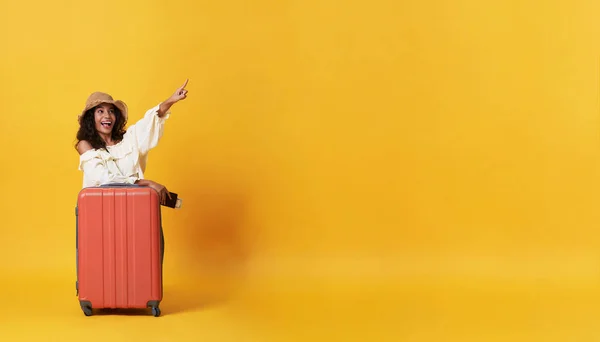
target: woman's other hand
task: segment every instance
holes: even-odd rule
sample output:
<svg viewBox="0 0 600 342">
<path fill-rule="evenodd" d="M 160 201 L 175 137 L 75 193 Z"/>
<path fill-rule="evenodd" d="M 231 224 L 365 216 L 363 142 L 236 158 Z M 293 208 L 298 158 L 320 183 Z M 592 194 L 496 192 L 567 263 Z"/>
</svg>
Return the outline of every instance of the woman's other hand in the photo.
<svg viewBox="0 0 600 342">
<path fill-rule="evenodd" d="M 142 186 L 147 186 L 157 191 L 157 192 L 159 196 L 159 200 L 161 205 L 165 205 L 167 199 L 171 199 L 171 197 L 170 193 L 165 186 L 153 181 L 149 180 L 140 180 L 136 183 Z"/>
</svg>

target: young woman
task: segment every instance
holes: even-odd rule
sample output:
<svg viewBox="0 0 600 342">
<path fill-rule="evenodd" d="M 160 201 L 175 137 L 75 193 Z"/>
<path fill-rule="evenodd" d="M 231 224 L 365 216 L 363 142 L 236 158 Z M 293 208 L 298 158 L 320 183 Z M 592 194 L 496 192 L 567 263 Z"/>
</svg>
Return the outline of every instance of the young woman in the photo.
<svg viewBox="0 0 600 342">
<path fill-rule="evenodd" d="M 126 130 L 125 127 L 128 117 L 127 105 L 122 100 L 115 100 L 108 94 L 100 92 L 92 93 L 88 98 L 84 109 L 79 116 L 79 129 L 77 133 L 77 139 L 76 148 L 80 155 L 79 170 L 83 171 L 83 187 L 98 186 L 111 183 L 127 183 L 148 186 L 156 190 L 160 194 L 161 205 L 171 196 L 165 186 L 153 181 L 144 179 L 144 175 L 149 151 L 155 147 L 162 136 L 165 122 L 170 117 L 170 108 L 176 103 L 186 98 L 188 92 L 185 88 L 188 80 L 179 88 L 169 98 L 147 111 L 142 118 Z"/>
</svg>

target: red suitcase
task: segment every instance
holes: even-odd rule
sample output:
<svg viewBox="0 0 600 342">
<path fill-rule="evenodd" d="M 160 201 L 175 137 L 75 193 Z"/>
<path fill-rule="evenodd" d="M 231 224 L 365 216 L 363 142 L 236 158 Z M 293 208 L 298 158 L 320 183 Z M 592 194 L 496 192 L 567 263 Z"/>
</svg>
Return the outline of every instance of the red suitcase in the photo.
<svg viewBox="0 0 600 342">
<path fill-rule="evenodd" d="M 150 308 L 154 316 L 160 316 L 159 305 L 163 297 L 162 278 L 163 236 L 161 226 L 161 211 L 158 193 L 152 188 L 134 185 L 110 184 L 105 186 L 85 188 L 81 190 L 78 196 L 76 211 L 77 222 L 76 227 L 76 248 L 77 278 L 76 287 L 81 308 L 86 316 L 92 315 L 92 309 L 140 308 Z"/>
</svg>

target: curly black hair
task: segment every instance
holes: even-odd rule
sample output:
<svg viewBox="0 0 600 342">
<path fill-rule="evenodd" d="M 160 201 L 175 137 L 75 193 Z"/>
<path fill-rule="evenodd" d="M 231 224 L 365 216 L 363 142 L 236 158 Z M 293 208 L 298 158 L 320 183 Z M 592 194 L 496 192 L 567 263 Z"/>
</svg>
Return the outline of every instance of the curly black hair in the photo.
<svg viewBox="0 0 600 342">
<path fill-rule="evenodd" d="M 84 140 L 89 142 L 94 149 L 106 149 L 106 143 L 100 136 L 96 130 L 95 126 L 94 113 L 97 107 L 93 107 L 85 112 L 80 121 L 80 126 L 76 136 L 77 141 L 75 145 L 76 150 L 80 141 Z M 111 135 L 112 141 L 120 142 L 126 132 L 125 125 L 127 123 L 120 110 L 114 106 L 115 116 L 115 123 Z"/>
</svg>

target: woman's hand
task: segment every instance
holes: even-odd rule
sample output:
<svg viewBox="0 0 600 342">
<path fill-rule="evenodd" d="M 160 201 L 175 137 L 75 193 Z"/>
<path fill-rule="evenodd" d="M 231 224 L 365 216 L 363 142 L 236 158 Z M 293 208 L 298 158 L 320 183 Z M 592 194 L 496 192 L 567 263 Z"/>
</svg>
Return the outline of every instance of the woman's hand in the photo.
<svg viewBox="0 0 600 342">
<path fill-rule="evenodd" d="M 168 99 L 161 103 L 159 107 L 158 114 L 161 117 L 165 115 L 172 105 L 186 98 L 187 96 L 188 90 L 184 89 L 187 85 L 188 81 L 188 79 L 186 79 L 185 83 L 174 92 Z"/>
<path fill-rule="evenodd" d="M 165 205 L 166 203 L 167 198 L 171 200 L 171 197 L 170 193 L 165 186 L 153 181 L 144 179 L 145 180 L 139 180 L 135 183 L 143 186 L 147 186 L 157 191 L 159 196 L 159 200 L 161 205 Z"/>
<path fill-rule="evenodd" d="M 188 82 L 188 79 L 186 79 L 185 83 L 179 88 L 175 91 L 175 93 L 166 101 L 169 101 L 173 103 L 175 103 L 186 98 L 187 96 L 187 92 L 188 92 L 185 88 Z"/>
</svg>

